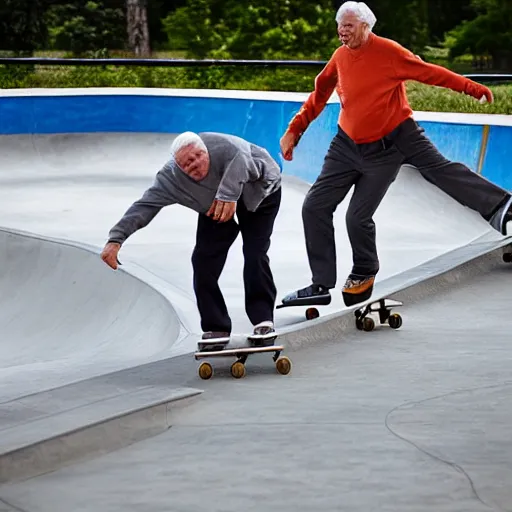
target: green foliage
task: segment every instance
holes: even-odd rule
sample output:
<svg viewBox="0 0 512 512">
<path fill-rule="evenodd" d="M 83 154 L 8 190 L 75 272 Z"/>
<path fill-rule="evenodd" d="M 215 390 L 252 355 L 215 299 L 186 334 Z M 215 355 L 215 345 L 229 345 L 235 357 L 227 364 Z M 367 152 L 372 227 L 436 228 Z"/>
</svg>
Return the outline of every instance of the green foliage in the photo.
<svg viewBox="0 0 512 512">
<path fill-rule="evenodd" d="M 51 67 L 37 66 L 35 72 L 20 71 L 21 66 L 0 66 L 0 87 L 6 89 L 10 88 L 67 87 L 131 87 L 164 88 L 200 88 L 273 91 L 310 92 L 314 87 L 314 80 L 319 68 L 303 68 L 281 69 L 245 67 L 180 68 L 108 66 L 102 67 Z M 512 115 L 512 85 L 503 85 L 491 86 L 496 101 L 491 105 L 482 105 L 471 97 L 442 88 L 429 86 L 411 81 L 407 86 L 409 100 L 413 109 L 427 111 L 464 112 L 502 114 Z"/>
<path fill-rule="evenodd" d="M 481 104 L 472 97 L 442 88 L 434 87 L 415 82 L 411 82 L 407 84 L 408 97 L 411 105 L 414 110 L 425 111 L 450 112 L 484 113 L 489 114 L 512 114 L 512 85 L 502 85 L 490 86 L 494 96 L 495 100 L 493 104 Z"/>
<path fill-rule="evenodd" d="M 427 0 L 380 0 L 371 6 L 377 18 L 377 22 L 374 29 L 375 32 L 384 37 L 394 39 L 415 53 L 421 53 L 424 47 L 428 42 L 428 17 Z"/>
<path fill-rule="evenodd" d="M 189 0 L 186 7 L 182 7 L 178 9 L 174 13 L 163 20 L 164 29 L 168 35 L 171 46 L 176 49 L 184 49 L 188 50 L 188 56 L 200 59 L 206 58 L 212 49 L 221 47 L 221 38 L 212 25 L 210 2 L 207 0 Z"/>
<path fill-rule="evenodd" d="M 51 6 L 46 15 L 50 34 L 51 48 L 69 51 L 75 56 L 85 56 L 102 49 L 123 47 L 125 39 L 124 14 L 122 9 L 105 8 L 102 2 L 90 0 L 84 3 L 73 3 Z"/>
<path fill-rule="evenodd" d="M 168 34 L 169 44 L 173 49 L 186 49 L 190 58 L 210 58 L 216 53 L 222 53 L 226 58 L 245 59 L 296 58 L 327 58 L 337 45 L 336 28 L 331 2 L 327 0 L 318 0 L 314 5 L 298 0 L 290 0 L 283 2 L 264 0 L 256 4 L 247 4 L 230 0 L 224 1 L 188 0 L 186 6 L 179 8 L 163 20 L 164 30 Z"/>
<path fill-rule="evenodd" d="M 446 32 L 452 29 L 463 20 L 470 20 L 475 18 L 476 14 L 471 4 L 471 0 L 436 0 L 428 0 L 428 5 L 427 9 L 428 15 L 429 41 L 429 45 L 441 45 L 444 39 Z"/>
<path fill-rule="evenodd" d="M 463 22 L 452 30 L 448 32 L 445 43 L 450 51 L 450 57 L 454 58 L 467 53 L 474 55 L 491 55 L 494 62 L 494 68 L 505 69 L 512 67 L 512 2 L 508 0 L 472 0 L 472 6 L 478 14 L 475 19 Z"/>
<path fill-rule="evenodd" d="M 40 48 L 45 44 L 47 36 L 47 28 L 43 20 L 43 14 L 50 0 L 2 0 L 0 3 L 0 49 L 8 51 L 16 55 L 23 56 L 30 56 L 34 50 Z"/>
</svg>

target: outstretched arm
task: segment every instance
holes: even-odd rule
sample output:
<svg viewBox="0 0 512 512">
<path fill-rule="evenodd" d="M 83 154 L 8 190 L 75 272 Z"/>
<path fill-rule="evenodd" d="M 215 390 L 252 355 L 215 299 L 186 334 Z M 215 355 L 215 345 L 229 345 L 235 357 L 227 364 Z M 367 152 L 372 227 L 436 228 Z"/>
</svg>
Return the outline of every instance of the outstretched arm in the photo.
<svg viewBox="0 0 512 512">
<path fill-rule="evenodd" d="M 397 80 L 413 80 L 430 85 L 445 87 L 455 91 L 469 95 L 479 100 L 484 97 L 490 104 L 493 100 L 492 92 L 488 88 L 465 77 L 449 70 L 441 66 L 425 62 L 408 50 L 397 43 L 394 46 L 393 64 Z"/>
<path fill-rule="evenodd" d="M 286 131 L 281 140 L 281 150 L 285 159 L 291 160 L 294 146 L 297 144 L 300 138 L 311 122 L 319 116 L 333 92 L 337 83 L 337 69 L 334 61 L 336 52 L 331 58 L 324 68 L 315 79 L 315 89 L 308 97 L 298 112 L 291 120 Z"/>
<path fill-rule="evenodd" d="M 110 230 L 108 241 L 117 243 L 121 245 L 131 235 L 138 230 L 148 225 L 151 221 L 163 207 L 176 203 L 176 200 L 172 193 L 172 187 L 169 181 L 165 176 L 165 170 L 159 171 L 152 186 L 145 191 L 141 198 L 131 205 L 116 225 Z"/>
</svg>

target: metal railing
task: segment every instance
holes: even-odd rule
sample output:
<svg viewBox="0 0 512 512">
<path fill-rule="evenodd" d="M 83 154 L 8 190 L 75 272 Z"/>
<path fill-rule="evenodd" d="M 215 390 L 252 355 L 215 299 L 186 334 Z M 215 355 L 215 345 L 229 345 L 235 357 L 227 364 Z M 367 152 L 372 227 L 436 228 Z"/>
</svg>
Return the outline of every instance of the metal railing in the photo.
<svg viewBox="0 0 512 512">
<path fill-rule="evenodd" d="M 58 58 L 36 57 L 0 57 L 0 65 L 33 65 L 56 66 L 129 66 L 168 67 L 210 67 L 249 66 L 277 68 L 294 67 L 316 67 L 320 68 L 326 65 L 327 61 L 303 60 L 249 60 L 241 59 L 237 60 L 209 59 L 165 59 L 151 58 L 147 59 L 133 58 Z M 472 73 L 463 75 L 477 82 L 498 83 L 507 83 L 512 82 L 512 74 L 481 73 L 477 74 Z"/>
<path fill-rule="evenodd" d="M 69 65 L 100 66 L 110 65 L 119 66 L 187 67 L 196 66 L 204 67 L 219 66 L 254 66 L 291 67 L 314 66 L 321 67 L 326 65 L 327 61 L 298 60 L 245 60 L 187 59 L 151 59 L 117 58 L 47 58 L 31 57 L 27 58 L 5 57 L 0 57 L 0 64 L 20 64 L 43 65 Z"/>
</svg>

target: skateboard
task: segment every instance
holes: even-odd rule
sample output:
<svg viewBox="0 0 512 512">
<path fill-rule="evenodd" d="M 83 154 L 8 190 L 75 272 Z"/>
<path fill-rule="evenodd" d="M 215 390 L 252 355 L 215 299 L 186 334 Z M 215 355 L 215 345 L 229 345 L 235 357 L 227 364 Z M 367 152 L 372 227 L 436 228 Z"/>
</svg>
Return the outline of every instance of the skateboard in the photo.
<svg viewBox="0 0 512 512">
<path fill-rule="evenodd" d="M 387 323 L 391 328 L 396 329 L 400 328 L 403 322 L 402 317 L 397 313 L 391 313 L 393 308 L 403 306 L 402 302 L 387 298 L 376 300 L 370 302 L 365 306 L 357 308 L 354 312 L 356 319 L 356 328 L 360 330 L 371 331 L 375 328 L 375 321 L 369 314 L 377 312 L 378 314 L 380 325 Z"/>
<path fill-rule="evenodd" d="M 289 358 L 285 356 L 280 356 L 285 347 L 281 345 L 269 345 L 268 343 L 273 341 L 278 337 L 277 333 L 273 338 L 267 339 L 263 342 L 259 342 L 255 340 L 249 340 L 249 346 L 234 348 L 226 348 L 230 343 L 211 344 L 198 343 L 199 350 L 194 353 L 195 360 L 220 357 L 235 357 L 236 361 L 231 366 L 230 371 L 232 376 L 238 379 L 243 378 L 246 374 L 246 369 L 245 364 L 250 354 L 261 353 L 273 353 L 273 360 L 275 363 L 277 372 L 282 375 L 286 375 L 290 372 L 292 364 Z M 199 366 L 198 371 L 199 377 L 204 380 L 210 379 L 213 375 L 213 366 L 208 361 L 203 361 Z"/>
</svg>

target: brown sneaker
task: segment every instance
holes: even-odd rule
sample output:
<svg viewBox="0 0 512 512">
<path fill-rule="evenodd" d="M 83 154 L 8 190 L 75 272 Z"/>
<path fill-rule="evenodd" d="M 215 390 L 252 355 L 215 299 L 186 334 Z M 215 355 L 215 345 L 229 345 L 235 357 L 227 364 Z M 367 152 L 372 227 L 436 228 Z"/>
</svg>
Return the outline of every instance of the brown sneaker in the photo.
<svg viewBox="0 0 512 512">
<path fill-rule="evenodd" d="M 346 281 L 342 291 L 343 298 L 345 305 L 349 307 L 358 303 L 368 300 L 371 296 L 373 289 L 375 278 L 375 276 L 349 276 Z"/>
</svg>

